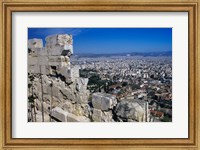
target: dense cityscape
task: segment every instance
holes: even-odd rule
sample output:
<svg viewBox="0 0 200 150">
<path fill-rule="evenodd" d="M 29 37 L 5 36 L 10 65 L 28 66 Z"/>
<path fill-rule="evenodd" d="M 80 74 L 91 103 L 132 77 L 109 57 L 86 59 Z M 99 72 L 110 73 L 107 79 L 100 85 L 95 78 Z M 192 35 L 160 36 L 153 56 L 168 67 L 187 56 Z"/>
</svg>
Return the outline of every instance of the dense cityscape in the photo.
<svg viewBox="0 0 200 150">
<path fill-rule="evenodd" d="M 88 87 L 91 93 L 97 92 L 108 93 L 116 96 L 118 101 L 123 101 L 123 99 L 138 99 L 147 101 L 149 105 L 150 114 L 156 119 L 153 121 L 172 121 L 172 60 L 170 56 L 158 56 L 154 57 L 150 56 L 145 57 L 141 56 L 130 56 L 128 53 L 127 56 L 96 57 L 80 57 L 75 56 L 71 58 L 72 64 L 80 66 L 80 77 L 89 78 Z"/>
</svg>

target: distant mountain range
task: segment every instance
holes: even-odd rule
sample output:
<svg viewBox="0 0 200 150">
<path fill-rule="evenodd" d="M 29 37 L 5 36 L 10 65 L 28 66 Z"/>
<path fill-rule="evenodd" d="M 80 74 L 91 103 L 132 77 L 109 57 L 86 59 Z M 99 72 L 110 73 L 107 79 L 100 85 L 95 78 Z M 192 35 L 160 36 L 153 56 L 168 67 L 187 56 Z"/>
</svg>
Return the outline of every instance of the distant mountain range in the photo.
<svg viewBox="0 0 200 150">
<path fill-rule="evenodd" d="M 80 57 L 104 57 L 119 56 L 145 56 L 143 57 L 148 56 L 152 56 L 156 57 L 161 56 L 172 56 L 172 51 L 166 51 L 164 52 L 138 52 L 122 53 L 115 53 L 101 54 L 85 53 L 76 53 L 73 55 Z"/>
</svg>

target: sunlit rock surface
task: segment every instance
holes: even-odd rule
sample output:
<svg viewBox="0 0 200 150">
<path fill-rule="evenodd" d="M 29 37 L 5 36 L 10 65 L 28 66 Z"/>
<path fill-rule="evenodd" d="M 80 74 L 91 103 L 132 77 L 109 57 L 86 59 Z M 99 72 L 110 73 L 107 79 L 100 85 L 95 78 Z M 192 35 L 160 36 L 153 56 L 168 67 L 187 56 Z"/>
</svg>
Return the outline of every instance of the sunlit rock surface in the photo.
<svg viewBox="0 0 200 150">
<path fill-rule="evenodd" d="M 124 100 L 120 102 L 119 102 L 116 107 L 116 115 L 123 120 L 124 119 L 135 120 L 141 122 L 146 121 L 147 118 L 149 114 L 148 113 L 148 103 L 144 101 L 140 100 Z"/>
<path fill-rule="evenodd" d="M 92 96 L 92 104 L 94 108 L 102 110 L 108 110 L 113 108 L 117 103 L 117 101 L 115 97 L 109 94 L 103 93 L 94 93 Z"/>
</svg>

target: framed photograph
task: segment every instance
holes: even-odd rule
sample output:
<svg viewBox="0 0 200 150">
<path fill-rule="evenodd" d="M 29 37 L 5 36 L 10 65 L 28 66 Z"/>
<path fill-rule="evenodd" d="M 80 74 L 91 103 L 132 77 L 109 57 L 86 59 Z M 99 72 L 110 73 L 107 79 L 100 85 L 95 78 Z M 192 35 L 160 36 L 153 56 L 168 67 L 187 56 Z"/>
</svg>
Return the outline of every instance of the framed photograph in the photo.
<svg viewBox="0 0 200 150">
<path fill-rule="evenodd" d="M 48 0 L 44 2 L 38 1 L 9 0 L 1 2 L 1 29 L 2 34 L 1 39 L 1 98 L 1 115 L 1 149 L 91 149 L 95 148 L 104 149 L 192 149 L 199 149 L 199 107 L 199 66 L 200 62 L 199 53 L 199 12 L 199 0 L 183 1 L 159 1 L 151 0 L 138 2 L 134 0 L 128 1 L 97 1 L 58 1 Z"/>
</svg>

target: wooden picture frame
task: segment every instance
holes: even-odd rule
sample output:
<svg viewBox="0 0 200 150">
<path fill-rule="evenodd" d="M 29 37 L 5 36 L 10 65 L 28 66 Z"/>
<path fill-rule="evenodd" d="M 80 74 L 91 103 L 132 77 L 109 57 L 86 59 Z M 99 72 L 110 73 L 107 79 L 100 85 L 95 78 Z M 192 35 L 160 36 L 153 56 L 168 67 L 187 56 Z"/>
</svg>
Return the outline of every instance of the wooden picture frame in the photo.
<svg viewBox="0 0 200 150">
<path fill-rule="evenodd" d="M 96 148 L 101 149 L 144 149 L 142 150 L 151 149 L 166 149 L 170 148 L 175 150 L 180 149 L 195 150 L 200 149 L 199 142 L 200 144 L 200 115 L 199 96 L 200 90 L 199 86 L 200 78 L 199 74 L 200 72 L 200 52 L 199 48 L 200 38 L 200 26 L 199 22 L 200 16 L 200 0 L 173 0 L 169 1 L 165 0 L 143 0 L 139 1 L 133 0 L 127 0 L 123 1 L 117 0 L 113 0 L 105 1 L 107 0 L 97 1 L 85 0 L 81 1 L 77 0 L 73 1 L 69 0 L 47 0 L 43 1 L 37 0 L 4 0 L 0 2 L 1 9 L 0 18 L 1 16 L 0 31 L 1 35 L 0 43 L 1 77 L 0 82 L 1 80 L 0 116 L 1 120 L 0 129 L 0 142 L 1 144 L 0 149 L 48 149 L 46 148 L 55 149 L 92 149 Z M 11 87 L 12 83 L 12 74 L 11 70 L 12 66 L 12 45 L 11 41 L 12 33 L 12 12 L 48 12 L 46 11 L 57 12 L 68 11 L 72 12 L 77 11 L 84 11 L 88 12 L 97 11 L 105 11 L 103 12 L 115 11 L 158 12 L 180 12 L 184 11 L 189 13 L 189 87 L 189 138 L 185 139 L 119 139 L 15 139 L 11 137 L 12 127 L 12 118 L 11 113 L 12 109 L 12 91 Z"/>
</svg>

